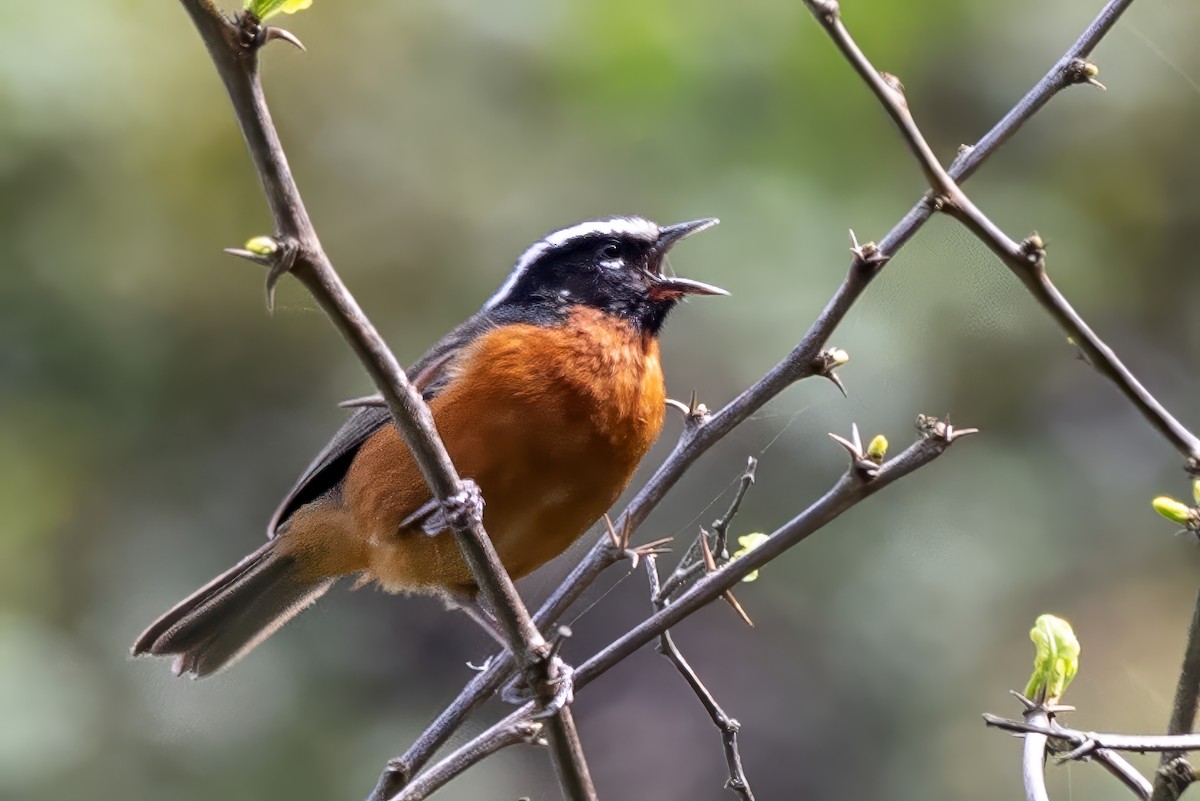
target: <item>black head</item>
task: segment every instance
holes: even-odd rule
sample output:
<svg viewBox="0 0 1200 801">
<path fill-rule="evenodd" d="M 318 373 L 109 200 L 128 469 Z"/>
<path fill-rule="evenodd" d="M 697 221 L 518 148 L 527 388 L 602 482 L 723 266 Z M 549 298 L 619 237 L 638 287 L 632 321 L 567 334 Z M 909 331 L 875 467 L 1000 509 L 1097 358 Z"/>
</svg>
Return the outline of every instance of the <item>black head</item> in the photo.
<svg viewBox="0 0 1200 801">
<path fill-rule="evenodd" d="M 657 224 L 639 217 L 621 217 L 585 222 L 552 233 L 529 248 L 518 261 L 508 280 L 484 307 L 486 312 L 538 319 L 559 318 L 573 306 L 586 305 L 625 319 L 649 334 L 657 334 L 669 312 L 683 296 L 691 294 L 725 295 L 725 290 L 701 282 L 662 275 L 663 260 L 670 248 L 682 238 L 717 224 L 717 219 L 704 219 L 660 228 Z"/>
</svg>

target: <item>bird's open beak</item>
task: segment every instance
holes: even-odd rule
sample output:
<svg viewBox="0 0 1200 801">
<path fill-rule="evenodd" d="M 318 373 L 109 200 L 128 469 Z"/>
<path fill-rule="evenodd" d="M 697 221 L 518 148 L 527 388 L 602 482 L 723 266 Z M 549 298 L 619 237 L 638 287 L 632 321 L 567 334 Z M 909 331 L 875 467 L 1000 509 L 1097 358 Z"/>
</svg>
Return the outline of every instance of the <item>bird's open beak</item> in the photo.
<svg viewBox="0 0 1200 801">
<path fill-rule="evenodd" d="M 677 299 L 685 295 L 730 295 L 727 291 L 713 285 L 685 278 L 664 276 L 660 273 L 654 276 L 654 282 L 650 289 L 650 296 L 656 300 L 670 300 Z M 690 235 L 714 226 L 720 221 L 715 218 L 705 218 L 693 221 L 681 223 L 661 228 L 655 246 L 660 258 L 664 257 L 674 244 Z M 657 269 L 661 270 L 661 260 Z"/>
<path fill-rule="evenodd" d="M 677 242 L 690 235 L 717 225 L 720 221 L 715 218 L 706 218 L 677 224 L 661 228 L 656 244 L 656 249 L 664 255 Z"/>
</svg>

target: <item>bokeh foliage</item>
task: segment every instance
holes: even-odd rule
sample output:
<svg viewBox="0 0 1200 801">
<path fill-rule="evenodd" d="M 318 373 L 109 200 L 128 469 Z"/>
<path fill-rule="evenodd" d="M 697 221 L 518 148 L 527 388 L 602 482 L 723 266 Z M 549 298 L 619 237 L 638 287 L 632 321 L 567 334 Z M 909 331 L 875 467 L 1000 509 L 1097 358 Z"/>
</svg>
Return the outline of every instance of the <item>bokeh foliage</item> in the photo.
<svg viewBox="0 0 1200 801">
<path fill-rule="evenodd" d="M 0 796 L 26 798 L 355 798 L 460 686 L 487 645 L 467 622 L 427 601 L 340 592 L 225 675 L 196 685 L 172 679 L 163 664 L 127 660 L 127 644 L 155 614 L 255 546 L 274 502 L 342 417 L 334 403 L 368 389 L 363 373 L 303 292 L 285 281 L 273 317 L 262 310 L 261 272 L 218 251 L 269 229 L 269 219 L 218 81 L 181 8 L 169 0 L 6 5 L 0 10 L 0 570 Z M 742 726 L 747 772 L 762 798 L 1010 798 L 1020 791 L 1016 746 L 979 723 L 980 710 L 1006 711 L 1028 668 L 1027 621 L 1046 608 L 1068 617 L 1088 647 L 1088 666 L 1070 690 L 1079 725 L 1152 732 L 1164 726 L 1200 557 L 1147 510 L 1148 497 L 1187 493 L 1173 453 L 1072 352 L 999 264 L 950 220 L 935 220 L 888 268 L 833 341 L 849 352 L 847 401 L 821 380 L 792 389 L 704 460 L 645 528 L 645 536 L 686 535 L 720 511 L 749 454 L 761 464 L 733 535 L 771 530 L 834 479 L 844 458 L 823 434 L 858 424 L 905 444 L 917 412 L 944 413 L 985 431 L 927 470 L 870 501 L 738 591 L 759 627 L 751 632 L 718 604 L 680 629 L 679 644 Z M 327 250 L 402 358 L 411 359 L 492 293 L 521 249 L 546 230 L 590 216 L 633 211 L 667 222 L 715 214 L 724 222 L 673 255 L 678 271 L 729 287 L 734 297 L 693 303 L 674 317 L 664 340 L 670 391 L 718 405 L 785 354 L 836 286 L 848 261 L 846 229 L 877 239 L 916 199 L 922 180 L 879 110 L 798 2 L 362 0 L 322 4 L 286 21 L 310 48 L 306 56 L 276 45 L 264 56 L 267 86 L 290 157 Z M 1197 422 L 1200 271 L 1191 246 L 1200 214 L 1200 56 L 1192 42 L 1200 10 L 1187 0 L 1137 4 L 1095 55 L 1108 93 L 1077 87 L 1058 99 L 970 183 L 973 198 L 1014 236 L 1043 231 L 1059 285 L 1173 411 Z M 843 13 L 876 64 L 902 77 L 916 115 L 945 160 L 994 122 L 1081 31 L 1098 1 L 846 0 Z M 676 675 L 648 650 L 579 696 L 579 722 L 603 798 L 725 798 L 717 735 Z M 444 791 L 446 800 L 553 795 L 541 755 L 513 750 Z M 641 580 L 614 572 L 591 597 L 619 586 L 577 621 L 568 657 L 603 643 L 649 610 Z M 1069 773 L 1077 797 L 1118 798 L 1122 788 L 1086 765 Z M 562 562 L 523 584 L 536 599 L 565 568 Z"/>
</svg>

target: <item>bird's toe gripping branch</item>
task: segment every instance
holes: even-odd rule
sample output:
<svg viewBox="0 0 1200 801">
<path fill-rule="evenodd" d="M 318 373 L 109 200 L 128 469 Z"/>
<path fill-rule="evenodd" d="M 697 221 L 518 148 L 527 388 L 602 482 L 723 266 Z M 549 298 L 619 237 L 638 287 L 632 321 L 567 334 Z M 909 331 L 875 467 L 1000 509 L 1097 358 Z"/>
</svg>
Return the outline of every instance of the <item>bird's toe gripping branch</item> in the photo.
<svg viewBox="0 0 1200 801">
<path fill-rule="evenodd" d="M 421 506 L 400 523 L 401 530 L 419 525 L 426 535 L 433 536 L 447 530 L 464 531 L 482 522 L 485 503 L 482 493 L 477 483 L 467 477 L 461 480 L 459 491 L 443 500 L 432 499 Z"/>
<path fill-rule="evenodd" d="M 546 685 L 553 690 L 553 696 L 534 717 L 543 718 L 555 715 L 574 701 L 574 668 L 566 663 L 558 655 L 553 655 L 550 659 L 549 669 L 551 676 Z"/>
<path fill-rule="evenodd" d="M 548 697 L 543 696 L 543 702 L 540 709 L 531 716 L 535 720 L 553 716 L 574 702 L 574 668 L 561 659 L 559 652 L 565 642 L 573 634 L 569 626 L 560 625 L 555 636 L 550 643 L 548 651 L 542 664 L 546 677 L 542 686 L 550 693 Z M 526 676 L 518 675 L 501 689 L 500 696 L 502 700 L 515 705 L 522 705 L 532 700 L 535 694 L 530 690 Z"/>
</svg>

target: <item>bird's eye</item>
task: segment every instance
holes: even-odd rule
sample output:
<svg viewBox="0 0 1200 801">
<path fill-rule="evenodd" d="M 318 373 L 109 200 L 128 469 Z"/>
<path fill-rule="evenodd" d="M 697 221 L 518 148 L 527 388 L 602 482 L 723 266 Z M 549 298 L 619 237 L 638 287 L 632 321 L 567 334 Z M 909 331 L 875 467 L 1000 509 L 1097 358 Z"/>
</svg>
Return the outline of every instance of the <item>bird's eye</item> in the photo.
<svg viewBox="0 0 1200 801">
<path fill-rule="evenodd" d="M 605 245 L 601 249 L 600 254 L 603 259 L 610 260 L 616 259 L 620 257 L 620 247 L 618 243 L 613 242 Z"/>
</svg>

